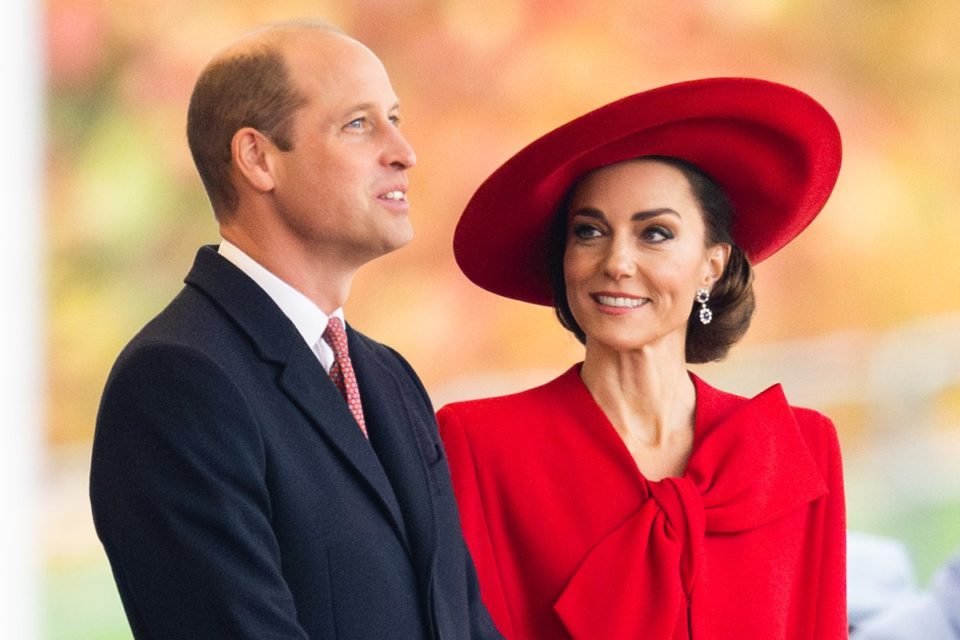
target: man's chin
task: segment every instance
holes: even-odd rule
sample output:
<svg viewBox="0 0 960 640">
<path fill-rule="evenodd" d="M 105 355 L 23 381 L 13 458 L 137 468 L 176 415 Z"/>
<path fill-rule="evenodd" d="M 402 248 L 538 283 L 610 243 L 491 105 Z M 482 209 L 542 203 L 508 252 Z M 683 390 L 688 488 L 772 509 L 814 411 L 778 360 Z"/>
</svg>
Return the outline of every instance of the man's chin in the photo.
<svg viewBox="0 0 960 640">
<path fill-rule="evenodd" d="M 385 253 L 389 253 L 407 246 L 413 240 L 414 234 L 413 228 L 408 224 L 405 229 L 398 229 L 397 232 L 390 237 L 385 244 L 386 248 Z"/>
<path fill-rule="evenodd" d="M 413 233 L 412 228 L 408 228 L 405 232 L 397 232 L 383 238 L 381 243 L 374 247 L 368 247 L 361 259 L 361 263 L 367 263 L 394 252 L 407 246 L 413 239 Z"/>
</svg>

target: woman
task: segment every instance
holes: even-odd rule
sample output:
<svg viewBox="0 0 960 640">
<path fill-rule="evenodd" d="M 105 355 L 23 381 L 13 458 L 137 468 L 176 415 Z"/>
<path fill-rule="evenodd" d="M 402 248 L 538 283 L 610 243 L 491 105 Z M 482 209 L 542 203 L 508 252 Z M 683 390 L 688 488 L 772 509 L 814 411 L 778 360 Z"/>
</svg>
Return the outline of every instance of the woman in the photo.
<svg viewBox="0 0 960 640">
<path fill-rule="evenodd" d="M 841 155 L 838 129 L 824 109 L 803 92 L 761 80 L 721 78 L 676 84 L 627 97 L 572 121 L 531 144 L 497 170 L 478 190 L 462 215 L 454 241 L 456 257 L 465 274 L 485 289 L 511 298 L 555 306 L 560 321 L 585 344 L 585 359 L 549 384 L 513 395 L 448 405 L 438 413 L 468 543 L 477 565 L 483 598 L 507 639 L 828 639 L 846 637 L 844 571 L 844 505 L 839 451 L 833 424 L 819 413 L 789 406 L 777 385 L 750 399 L 721 392 L 687 371 L 685 364 L 718 360 L 744 334 L 754 309 L 751 267 L 793 239 L 818 214 L 836 181 Z"/>
</svg>

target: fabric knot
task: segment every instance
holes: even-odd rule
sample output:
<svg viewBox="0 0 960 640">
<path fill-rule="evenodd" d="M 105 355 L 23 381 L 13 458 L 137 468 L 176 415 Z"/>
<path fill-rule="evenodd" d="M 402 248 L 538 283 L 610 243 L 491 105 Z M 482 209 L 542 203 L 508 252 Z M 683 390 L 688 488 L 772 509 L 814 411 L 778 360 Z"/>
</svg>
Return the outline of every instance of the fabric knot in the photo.
<svg viewBox="0 0 960 640">
<path fill-rule="evenodd" d="M 693 483 L 685 478 L 666 478 L 658 482 L 651 482 L 649 486 L 650 494 L 665 516 L 667 527 L 666 534 L 674 538 L 680 547 L 679 569 L 681 581 L 686 595 L 691 595 L 695 587 L 703 551 L 706 529 L 706 515 L 703 498 Z"/>
</svg>

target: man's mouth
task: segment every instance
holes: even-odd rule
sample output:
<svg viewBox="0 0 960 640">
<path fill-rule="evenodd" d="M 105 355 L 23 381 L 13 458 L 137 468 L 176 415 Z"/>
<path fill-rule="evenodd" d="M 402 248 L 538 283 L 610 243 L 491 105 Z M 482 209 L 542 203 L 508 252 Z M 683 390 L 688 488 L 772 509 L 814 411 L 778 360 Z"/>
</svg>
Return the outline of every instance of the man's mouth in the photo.
<svg viewBox="0 0 960 640">
<path fill-rule="evenodd" d="M 406 192 L 399 190 L 395 190 L 386 193 L 379 197 L 383 199 L 395 201 L 406 201 Z"/>
</svg>

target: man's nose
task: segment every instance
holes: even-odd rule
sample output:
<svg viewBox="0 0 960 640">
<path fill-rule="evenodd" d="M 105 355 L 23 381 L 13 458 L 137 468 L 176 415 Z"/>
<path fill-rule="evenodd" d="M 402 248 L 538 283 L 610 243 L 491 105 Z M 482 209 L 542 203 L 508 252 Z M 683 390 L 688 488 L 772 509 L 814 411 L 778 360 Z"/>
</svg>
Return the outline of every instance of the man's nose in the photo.
<svg viewBox="0 0 960 640">
<path fill-rule="evenodd" d="M 409 169 L 415 166 L 417 160 L 416 155 L 411 145 L 397 128 L 394 127 L 390 129 L 389 138 L 385 158 L 390 165 L 400 169 Z"/>
</svg>

